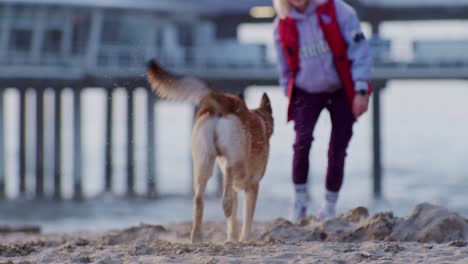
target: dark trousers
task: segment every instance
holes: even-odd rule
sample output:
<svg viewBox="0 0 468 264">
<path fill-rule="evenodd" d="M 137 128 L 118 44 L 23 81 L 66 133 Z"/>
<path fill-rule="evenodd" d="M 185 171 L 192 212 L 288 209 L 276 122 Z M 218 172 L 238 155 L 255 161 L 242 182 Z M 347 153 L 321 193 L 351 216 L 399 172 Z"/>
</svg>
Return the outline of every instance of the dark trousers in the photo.
<svg viewBox="0 0 468 264">
<path fill-rule="evenodd" d="M 332 128 L 328 152 L 328 165 L 326 179 L 326 187 L 328 191 L 338 192 L 342 186 L 346 153 L 349 142 L 352 136 L 352 128 L 355 121 L 348 99 L 343 88 L 333 93 L 329 93 L 311 94 L 296 88 L 293 103 L 294 128 L 296 135 L 294 146 L 293 171 L 293 182 L 296 184 L 303 184 L 307 182 L 309 167 L 309 155 L 311 146 L 313 139 L 313 132 L 321 111 L 325 108 L 329 111 L 332 124 Z"/>
</svg>

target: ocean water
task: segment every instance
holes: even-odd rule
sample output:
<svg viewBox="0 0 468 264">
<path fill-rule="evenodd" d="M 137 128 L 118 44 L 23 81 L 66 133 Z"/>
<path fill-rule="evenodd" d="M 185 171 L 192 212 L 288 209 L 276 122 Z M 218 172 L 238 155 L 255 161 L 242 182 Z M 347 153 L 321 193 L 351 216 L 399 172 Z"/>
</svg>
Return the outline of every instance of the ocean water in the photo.
<svg viewBox="0 0 468 264">
<path fill-rule="evenodd" d="M 423 201 L 445 206 L 468 217 L 468 207 L 466 203 L 468 184 L 468 110 L 465 102 L 468 97 L 468 83 L 460 81 L 394 81 L 382 92 L 382 115 L 384 180 L 383 185 L 384 199 L 377 201 L 372 198 L 371 116 L 369 112 L 356 123 L 346 163 L 346 174 L 338 206 L 340 212 L 359 206 L 367 206 L 372 212 L 391 210 L 401 216 L 409 214 L 411 208 Z M 171 196 L 158 200 L 127 200 L 114 196 L 107 196 L 81 203 L 65 203 L 20 201 L 0 203 L 4 216 L 0 222 L 6 224 L 41 224 L 46 231 L 83 230 L 99 230 L 122 227 L 142 222 L 157 223 L 185 222 L 191 220 L 191 179 L 190 142 L 192 106 L 162 102 L 156 105 L 157 151 L 157 189 L 160 194 Z M 275 122 L 275 131 L 271 141 L 270 161 L 261 186 L 256 220 L 267 220 L 279 217 L 288 217 L 292 187 L 291 180 L 292 146 L 294 135 L 292 124 L 285 123 L 287 101 L 278 87 L 252 87 L 247 90 L 246 97 L 249 106 L 256 107 L 263 92 L 267 92 L 272 100 Z M 84 188 L 87 196 L 94 197 L 103 189 L 103 155 L 105 92 L 98 90 L 87 90 L 83 97 Z M 310 156 L 311 163 L 309 186 L 312 196 L 310 210 L 312 214 L 316 213 L 323 201 L 330 124 L 328 112 L 323 111 L 315 130 L 315 138 Z M 120 195 L 125 192 L 125 161 L 126 157 L 125 140 L 125 91 L 117 91 L 115 103 L 115 176 L 115 192 Z M 16 163 L 15 156 L 15 141 L 18 136 L 9 129 L 7 135 L 7 180 L 9 194 L 14 196 L 17 192 L 15 182 Z M 144 193 L 147 181 L 144 166 L 146 161 L 144 135 L 136 136 L 136 183 L 138 192 Z M 66 152 L 63 160 L 65 179 L 63 184 L 64 192 L 70 197 L 72 193 L 70 131 L 64 131 L 64 148 Z M 209 195 L 205 211 L 207 220 L 219 220 L 223 218 L 220 201 Z M 138 91 L 136 97 L 136 123 L 144 122 L 145 91 Z M 7 124 L 13 124 L 15 115 L 11 115 L 16 96 L 12 90 L 7 95 Z M 213 176 L 208 187 L 208 195 L 216 191 L 217 178 Z M 71 109 L 64 107 L 64 118 L 70 122 Z M 64 93 L 65 103 L 71 94 Z"/>
<path fill-rule="evenodd" d="M 407 215 L 417 203 L 428 202 L 448 207 L 468 217 L 467 193 L 468 185 L 468 81 L 451 80 L 443 81 L 426 80 L 418 81 L 406 81 L 396 80 L 390 82 L 382 94 L 383 199 L 377 201 L 372 198 L 372 153 L 371 114 L 367 113 L 356 124 L 346 163 L 345 179 L 338 206 L 339 213 L 357 206 L 366 206 L 373 212 L 392 209 L 399 216 Z M 0 224 L 40 224 L 47 231 L 98 230 L 118 228 L 143 222 L 164 224 L 191 221 L 191 183 L 190 138 L 193 110 L 191 105 L 160 102 L 156 106 L 156 155 L 157 189 L 160 194 L 172 196 L 157 200 L 124 199 L 109 195 L 81 203 L 68 202 L 56 203 L 47 201 L 32 203 L 26 200 L 0 202 L 0 208 L 4 217 L 0 219 Z M 275 121 L 275 131 L 271 141 L 270 161 L 264 178 L 261 183 L 259 201 L 256 214 L 256 220 L 270 220 L 277 217 L 287 217 L 292 193 L 291 175 L 293 132 L 292 124 L 285 123 L 287 101 L 279 87 L 266 87 L 252 86 L 247 90 L 246 99 L 249 106 L 255 107 L 259 103 L 262 92 L 267 92 L 272 99 Z M 90 89 L 84 91 L 82 112 L 83 130 L 83 172 L 85 195 L 95 197 L 102 190 L 104 182 L 104 128 L 106 96 L 104 90 Z M 382 25 L 382 34 L 396 41 L 392 51 L 395 57 L 402 60 L 411 59 L 410 44 L 411 39 L 458 38 L 468 38 L 466 23 L 457 20 L 440 23 L 395 23 Z M 325 176 L 330 125 L 328 113 L 324 110 L 317 125 L 310 158 L 309 188 L 312 193 L 310 211 L 314 215 L 323 201 Z M 8 90 L 5 95 L 6 131 L 6 155 L 7 189 L 9 196 L 17 196 L 18 112 L 18 94 L 13 90 Z M 124 89 L 115 91 L 114 120 L 114 152 L 115 192 L 122 195 L 125 191 L 126 129 L 126 93 Z M 137 192 L 144 193 L 147 182 L 145 169 L 146 155 L 144 131 L 138 129 L 145 121 L 146 94 L 142 89 L 135 94 L 136 146 L 135 166 Z M 63 94 L 64 149 L 63 166 L 64 181 L 62 186 L 67 198 L 72 196 L 72 153 L 71 144 L 72 104 L 71 90 Z M 258 27 L 240 27 L 240 38 L 246 41 L 266 41 L 271 44 L 271 27 L 263 25 Z M 208 198 L 205 213 L 207 220 L 223 220 L 221 205 L 217 198 Z M 34 93 L 28 94 L 28 109 L 32 128 L 34 127 Z M 28 129 L 30 141 L 27 153 L 34 153 L 34 129 Z M 217 182 L 215 176 L 209 182 L 208 193 L 214 194 Z M 52 113 L 52 93 L 46 96 L 46 111 Z M 34 162 L 29 163 L 29 177 L 33 178 Z M 46 175 L 50 175 L 52 164 L 47 164 Z M 49 192 L 52 185 L 49 177 L 46 183 Z M 46 140 L 51 140 L 50 131 Z"/>
</svg>

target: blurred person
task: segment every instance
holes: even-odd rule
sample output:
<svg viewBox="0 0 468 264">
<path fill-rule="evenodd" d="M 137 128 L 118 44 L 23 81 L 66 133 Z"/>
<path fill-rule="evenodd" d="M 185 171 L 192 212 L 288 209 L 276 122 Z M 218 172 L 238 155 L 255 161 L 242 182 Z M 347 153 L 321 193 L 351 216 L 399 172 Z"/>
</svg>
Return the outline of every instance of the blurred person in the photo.
<svg viewBox="0 0 468 264">
<path fill-rule="evenodd" d="M 348 144 L 352 136 L 354 122 L 367 111 L 371 89 L 370 84 L 371 57 L 368 43 L 362 32 L 359 19 L 354 9 L 342 0 L 272 0 L 277 16 L 274 25 L 274 34 L 279 66 L 279 81 L 289 99 L 288 121 L 294 120 L 295 137 L 292 176 L 294 187 L 294 194 L 290 220 L 294 222 L 306 217 L 309 200 L 307 182 L 309 167 L 309 154 L 313 137 L 314 128 L 322 110 L 327 109 L 330 114 L 332 127 L 328 153 L 328 162 L 325 201 L 319 212 L 319 218 L 323 221 L 336 216 L 336 205 L 343 180 L 345 160 Z"/>
</svg>

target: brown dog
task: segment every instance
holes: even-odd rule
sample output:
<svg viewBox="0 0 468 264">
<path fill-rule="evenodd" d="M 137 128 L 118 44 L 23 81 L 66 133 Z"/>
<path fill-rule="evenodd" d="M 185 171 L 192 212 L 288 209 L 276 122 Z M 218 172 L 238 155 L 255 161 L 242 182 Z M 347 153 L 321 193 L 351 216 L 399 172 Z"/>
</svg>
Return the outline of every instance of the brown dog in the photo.
<svg viewBox="0 0 468 264">
<path fill-rule="evenodd" d="M 223 173 L 223 187 L 222 202 L 224 213 L 228 219 L 227 234 L 228 241 L 234 241 L 239 240 L 237 218 L 237 192 L 245 191 L 243 224 L 240 241 L 249 241 L 251 229 L 259 188 L 259 182 L 263 178 L 267 164 L 269 152 L 269 140 L 273 132 L 273 125 L 272 110 L 268 96 L 264 93 L 259 108 L 252 110 L 248 109 L 243 99 L 237 96 L 212 89 L 202 82 L 196 79 L 176 76 L 165 70 L 154 61 L 149 63 L 147 78 L 152 88 L 160 97 L 173 100 L 192 102 L 200 106 L 192 132 L 192 148 L 194 179 L 194 209 L 191 238 L 192 242 L 198 242 L 202 240 L 203 197 L 207 183 L 213 172 L 215 160 L 217 160 Z"/>
</svg>

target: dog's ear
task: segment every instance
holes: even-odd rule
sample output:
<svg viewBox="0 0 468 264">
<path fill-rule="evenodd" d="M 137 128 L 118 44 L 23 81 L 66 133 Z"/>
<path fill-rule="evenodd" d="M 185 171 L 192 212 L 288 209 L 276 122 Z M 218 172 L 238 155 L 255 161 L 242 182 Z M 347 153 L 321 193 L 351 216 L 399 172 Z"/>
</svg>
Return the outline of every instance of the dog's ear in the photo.
<svg viewBox="0 0 468 264">
<path fill-rule="evenodd" d="M 265 110 L 269 112 L 271 115 L 272 113 L 272 109 L 270 100 L 267 94 L 265 93 L 264 93 L 261 100 L 260 107 L 260 108 Z"/>
</svg>

